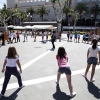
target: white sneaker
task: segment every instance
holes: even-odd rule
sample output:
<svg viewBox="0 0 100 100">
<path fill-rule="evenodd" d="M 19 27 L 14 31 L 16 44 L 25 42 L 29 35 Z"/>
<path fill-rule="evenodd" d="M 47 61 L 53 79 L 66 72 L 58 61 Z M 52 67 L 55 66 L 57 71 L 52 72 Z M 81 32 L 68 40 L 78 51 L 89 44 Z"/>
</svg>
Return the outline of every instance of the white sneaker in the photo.
<svg viewBox="0 0 100 100">
<path fill-rule="evenodd" d="M 96 79 L 92 79 L 92 81 L 90 78 L 90 82 L 94 82 L 95 80 Z"/>
<path fill-rule="evenodd" d="M 56 79 L 56 84 L 59 85 L 59 81 L 58 83 Z"/>
<path fill-rule="evenodd" d="M 85 78 L 88 77 L 84 74 L 81 75 Z"/>
<path fill-rule="evenodd" d="M 69 95 L 73 98 L 76 94 L 76 92 L 74 92 Z"/>
<path fill-rule="evenodd" d="M 18 88 L 21 88 L 26 87 L 23 85 Z"/>
</svg>

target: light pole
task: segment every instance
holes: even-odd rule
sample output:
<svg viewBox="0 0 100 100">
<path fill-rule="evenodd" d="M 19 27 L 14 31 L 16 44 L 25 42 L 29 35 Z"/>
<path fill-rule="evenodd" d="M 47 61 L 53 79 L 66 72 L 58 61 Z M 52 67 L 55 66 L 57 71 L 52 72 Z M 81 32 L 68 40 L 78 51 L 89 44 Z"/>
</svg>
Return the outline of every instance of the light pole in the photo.
<svg viewBox="0 0 100 100">
<path fill-rule="evenodd" d="M 93 15 L 91 13 L 91 32 L 92 30 L 92 23 Z"/>
</svg>

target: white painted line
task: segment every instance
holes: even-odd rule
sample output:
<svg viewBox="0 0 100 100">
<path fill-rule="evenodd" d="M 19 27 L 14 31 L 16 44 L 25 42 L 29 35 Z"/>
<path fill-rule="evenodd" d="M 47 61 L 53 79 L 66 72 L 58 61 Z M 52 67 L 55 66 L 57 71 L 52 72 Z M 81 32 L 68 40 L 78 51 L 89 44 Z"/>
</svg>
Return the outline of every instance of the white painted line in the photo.
<svg viewBox="0 0 100 100">
<path fill-rule="evenodd" d="M 45 56 L 51 52 L 53 51 L 50 50 L 48 51 L 47 51 L 39 56 L 35 58 L 23 65 L 22 66 L 22 70 L 26 69 L 27 68 L 34 63 Z M 4 80 L 4 78 L 3 76 L 0 80 L 0 86 L 3 82 Z M 57 46 L 55 47 L 57 48 L 64 44 L 65 43 L 67 42 L 63 42 L 61 43 Z"/>
<path fill-rule="evenodd" d="M 51 76 L 40 78 L 35 79 L 31 80 L 23 81 L 23 84 L 26 86 L 32 85 L 45 82 L 53 80 L 56 80 L 57 75 L 53 75 Z M 18 83 L 11 83 L 13 84 L 9 84 L 7 88 L 7 90 L 11 89 L 18 88 Z M 74 75 L 81 74 L 85 72 L 85 69 L 81 69 L 81 70 L 72 71 L 72 75 Z M 64 73 L 61 77 L 61 78 L 65 78 L 66 77 Z M 96 69 L 100 69 L 100 66 L 97 66 Z M 2 88 L 2 86 L 0 86 L 0 91 Z M 88 70 L 91 71 L 91 70 L 92 69 Z"/>
</svg>

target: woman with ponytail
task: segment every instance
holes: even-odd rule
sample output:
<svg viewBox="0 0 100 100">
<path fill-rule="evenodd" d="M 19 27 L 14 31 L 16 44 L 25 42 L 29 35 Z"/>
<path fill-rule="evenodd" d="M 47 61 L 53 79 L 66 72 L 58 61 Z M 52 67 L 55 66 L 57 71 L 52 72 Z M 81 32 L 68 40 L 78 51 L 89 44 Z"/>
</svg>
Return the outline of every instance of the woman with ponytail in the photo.
<svg viewBox="0 0 100 100">
<path fill-rule="evenodd" d="M 87 53 L 87 67 L 85 72 L 86 73 L 81 75 L 84 76 L 86 79 L 87 75 L 87 74 L 90 68 L 90 67 L 92 63 L 92 70 L 91 75 L 90 82 L 94 82 L 96 80 L 94 79 L 93 78 L 93 77 L 95 73 L 95 68 L 97 64 L 99 64 L 100 64 L 100 50 L 98 46 L 97 47 L 98 42 L 97 39 L 93 39 L 92 42 L 92 46 L 89 47 Z M 99 63 L 98 63 L 98 59 L 99 57 Z M 98 54 L 98 57 L 97 56 Z"/>
</svg>

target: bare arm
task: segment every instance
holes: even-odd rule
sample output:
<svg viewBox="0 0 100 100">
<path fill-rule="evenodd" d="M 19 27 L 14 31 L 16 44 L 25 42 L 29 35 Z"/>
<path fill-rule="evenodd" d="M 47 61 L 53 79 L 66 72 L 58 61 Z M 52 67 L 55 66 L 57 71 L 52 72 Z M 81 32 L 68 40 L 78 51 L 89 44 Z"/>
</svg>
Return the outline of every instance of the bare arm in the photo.
<svg viewBox="0 0 100 100">
<path fill-rule="evenodd" d="M 88 49 L 87 54 L 87 58 L 88 60 L 89 51 Z"/>
<path fill-rule="evenodd" d="M 5 58 L 2 70 L 2 74 L 5 70 L 5 67 L 7 62 Z"/>
<path fill-rule="evenodd" d="M 100 63 L 100 51 L 98 52 L 99 60 L 99 65 Z"/>
<path fill-rule="evenodd" d="M 20 70 L 20 73 L 22 73 L 22 70 L 21 65 L 19 60 L 16 61 L 16 62 Z"/>
</svg>

